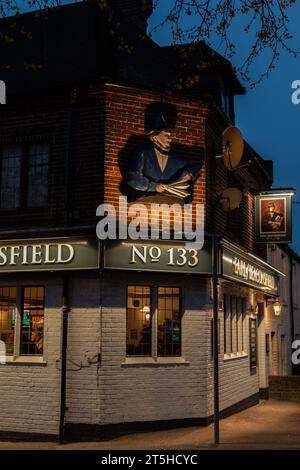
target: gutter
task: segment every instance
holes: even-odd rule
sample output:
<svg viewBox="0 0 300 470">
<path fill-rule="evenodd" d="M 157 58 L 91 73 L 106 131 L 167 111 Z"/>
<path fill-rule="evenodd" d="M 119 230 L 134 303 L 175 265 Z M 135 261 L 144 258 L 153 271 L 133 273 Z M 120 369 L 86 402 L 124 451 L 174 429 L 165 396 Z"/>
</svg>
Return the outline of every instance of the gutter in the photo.
<svg viewBox="0 0 300 470">
<path fill-rule="evenodd" d="M 62 444 L 64 442 L 65 432 L 65 423 L 66 401 L 67 374 L 67 347 L 68 325 L 68 316 L 70 309 L 68 305 L 69 300 L 68 297 L 68 277 L 64 275 L 63 283 L 62 310 L 62 334 L 61 357 L 61 388 L 60 392 L 61 397 L 60 406 L 59 438 L 59 442 Z"/>
<path fill-rule="evenodd" d="M 69 302 L 68 281 L 66 273 L 63 278 L 62 309 L 62 330 L 61 353 L 61 371 L 60 410 L 59 433 L 59 442 L 63 443 L 65 435 L 65 423 L 66 401 L 67 377 L 67 349 L 68 327 Z M 71 146 L 72 109 L 72 106 L 76 99 L 76 89 L 73 89 L 70 96 L 70 99 L 67 110 L 67 120 L 65 162 L 64 200 L 65 207 L 64 222 L 65 227 L 69 227 L 69 215 L 70 203 L 69 199 L 70 195 L 70 168 L 71 156 L 70 152 Z"/>
<path fill-rule="evenodd" d="M 293 253 L 289 252 L 290 266 L 290 281 L 289 285 L 290 303 L 290 309 L 291 329 L 291 336 L 292 342 L 294 341 L 295 337 L 294 318 L 294 301 L 293 282 L 293 265 L 294 267 L 293 258 Z"/>
</svg>

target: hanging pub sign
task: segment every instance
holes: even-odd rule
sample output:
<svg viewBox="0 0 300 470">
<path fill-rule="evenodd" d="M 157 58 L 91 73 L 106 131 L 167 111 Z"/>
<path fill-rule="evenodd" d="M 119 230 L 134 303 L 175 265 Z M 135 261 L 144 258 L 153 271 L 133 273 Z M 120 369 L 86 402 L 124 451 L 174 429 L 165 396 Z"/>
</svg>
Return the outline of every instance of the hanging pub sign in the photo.
<svg viewBox="0 0 300 470">
<path fill-rule="evenodd" d="M 291 211 L 293 190 L 274 190 L 255 195 L 255 226 L 256 242 L 261 243 L 290 243 L 292 240 L 292 216 Z"/>
</svg>

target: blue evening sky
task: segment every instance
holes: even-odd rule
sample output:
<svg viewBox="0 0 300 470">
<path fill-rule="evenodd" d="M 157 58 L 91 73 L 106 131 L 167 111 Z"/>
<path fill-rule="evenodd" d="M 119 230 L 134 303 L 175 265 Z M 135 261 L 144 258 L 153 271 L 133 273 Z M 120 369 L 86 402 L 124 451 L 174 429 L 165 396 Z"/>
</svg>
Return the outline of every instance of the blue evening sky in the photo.
<svg viewBox="0 0 300 470">
<path fill-rule="evenodd" d="M 246 95 L 235 98 L 236 124 L 241 130 L 245 138 L 263 158 L 274 160 L 274 187 L 294 187 L 297 193 L 293 200 L 300 200 L 300 132 L 299 128 L 300 120 L 300 105 L 292 105 L 291 96 L 292 92 L 291 85 L 294 80 L 300 80 L 300 56 L 296 59 L 283 51 L 277 66 L 268 79 L 266 79 L 254 89 L 247 88 Z M 249 50 L 249 44 L 252 36 L 244 32 L 240 21 L 239 26 L 234 26 L 231 32 L 231 37 L 236 46 L 236 54 L 231 60 L 234 66 L 239 66 Z M 299 26 L 300 12 L 300 2 L 297 2 L 291 11 L 289 28 L 294 37 L 291 43 L 296 50 L 300 50 L 300 30 Z M 300 205 L 293 204 L 293 248 L 300 252 Z M 165 27 L 154 34 L 153 39 L 161 45 L 169 45 L 172 41 L 169 28 Z M 149 29 L 159 22 L 159 18 L 166 10 L 167 5 L 174 0 L 162 0 L 160 8 L 152 16 L 149 23 Z M 265 65 L 269 53 L 265 53 L 256 63 L 253 69 L 253 76 Z"/>
</svg>

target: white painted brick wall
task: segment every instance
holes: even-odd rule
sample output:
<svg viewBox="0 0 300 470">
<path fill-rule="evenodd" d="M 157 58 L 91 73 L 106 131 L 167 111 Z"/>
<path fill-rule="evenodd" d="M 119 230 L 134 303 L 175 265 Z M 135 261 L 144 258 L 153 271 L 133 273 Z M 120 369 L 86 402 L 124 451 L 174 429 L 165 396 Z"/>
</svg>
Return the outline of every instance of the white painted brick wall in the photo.
<svg viewBox="0 0 300 470">
<path fill-rule="evenodd" d="M 183 357 L 189 364 L 161 365 L 124 365 L 126 357 L 126 288 L 128 284 L 144 283 L 148 286 L 150 280 L 161 286 L 171 285 L 181 286 L 182 280 L 174 275 L 153 275 L 151 279 L 149 274 L 123 273 L 106 273 L 102 288 L 103 303 L 102 316 L 102 363 L 98 373 L 98 381 L 96 380 L 97 366 L 83 371 L 73 372 L 69 383 L 67 422 L 98 422 L 102 424 L 123 422 L 198 417 L 207 415 L 207 366 L 210 355 L 210 316 L 205 306 L 208 299 L 204 280 L 200 278 L 185 277 L 185 309 L 182 326 L 183 346 Z M 72 310 L 70 328 L 73 321 L 75 341 L 72 345 L 74 354 L 80 347 L 82 352 L 86 346 L 79 344 L 80 340 L 76 334 L 76 311 Z M 87 411 L 83 406 L 87 399 L 83 384 L 84 377 L 89 377 L 91 405 Z M 95 310 L 88 313 L 88 321 L 92 322 L 97 317 L 94 324 L 93 334 L 99 333 L 99 318 Z M 79 295 L 83 296 L 83 292 L 75 288 Z M 97 340 L 94 345 L 96 353 Z"/>
<path fill-rule="evenodd" d="M 145 273 L 106 272 L 102 284 L 97 273 L 73 273 L 69 284 L 71 309 L 69 317 L 67 390 L 67 403 L 66 422 L 71 423 L 102 424 L 137 421 L 206 417 L 212 414 L 212 387 L 211 327 L 212 307 L 209 291 L 210 282 L 199 276 L 180 276 L 154 273 L 150 275 Z M 26 284 L 37 283 L 46 285 L 45 336 L 45 358 L 48 366 L 0 366 L 0 429 L 6 431 L 32 432 L 58 434 L 60 394 L 60 374 L 56 362 L 60 355 L 61 341 L 61 311 L 62 283 L 60 277 L 27 279 Z M 158 286 L 179 286 L 183 287 L 182 355 L 187 364 L 125 365 L 126 355 L 126 287 L 130 284 L 152 284 Z M 258 391 L 258 373 L 251 375 L 248 357 L 225 362 L 223 358 L 223 319 L 220 313 L 221 325 L 220 384 L 222 409 L 250 396 Z M 88 358 L 95 360 L 101 351 L 101 364 L 88 364 Z M 244 327 L 245 343 L 248 345 L 248 328 Z M 102 313 L 99 306 L 102 302 Z"/>
<path fill-rule="evenodd" d="M 236 357 L 228 359 L 224 358 L 224 318 L 222 309 L 219 309 L 220 329 L 219 327 L 220 341 L 219 370 L 220 402 L 220 410 L 225 409 L 259 392 L 259 379 L 258 368 L 250 370 L 249 355 L 242 357 Z M 239 296 L 245 296 L 249 297 L 249 290 L 242 287 L 237 284 L 230 287 L 222 287 L 222 281 L 219 291 L 219 298 L 222 299 L 224 293 Z M 249 353 L 249 313 L 245 316 L 243 328 L 245 352 Z M 210 379 L 210 391 L 209 414 L 213 414 L 213 364 L 211 360 L 209 369 Z"/>
<path fill-rule="evenodd" d="M 69 381 L 67 422 L 108 424 L 112 423 L 196 417 L 205 417 L 212 414 L 212 387 L 211 328 L 212 306 L 209 297 L 208 283 L 199 277 L 187 277 L 183 280 L 175 276 L 156 274 L 117 273 L 106 273 L 102 286 L 103 309 L 101 321 L 97 314 L 97 310 L 91 307 L 86 313 L 88 320 L 93 327 L 94 349 L 90 343 L 88 350 L 97 353 L 97 334 L 100 335 L 102 358 L 101 367 L 98 371 L 98 380 L 95 380 L 97 366 L 68 373 Z M 182 355 L 188 364 L 162 365 L 126 364 L 126 288 L 128 284 L 140 284 L 162 286 L 182 286 L 184 293 L 184 311 L 182 323 Z M 249 357 L 227 361 L 220 357 L 221 409 L 225 408 L 258 392 L 258 372 L 250 372 Z M 76 335 L 76 329 L 80 327 L 80 310 L 73 309 L 70 318 L 70 335 L 72 335 L 72 323 L 74 331 L 74 339 L 69 343 L 72 348 L 72 356 L 82 356 L 86 348 L 86 339 L 82 336 Z M 245 343 L 248 349 L 248 317 L 244 325 Z M 89 406 L 86 405 L 85 385 L 89 382 Z M 73 292 L 84 299 L 83 290 L 78 288 Z M 91 290 L 97 295 L 97 285 Z M 222 327 L 221 323 L 221 343 L 223 349 Z M 102 324 L 102 334 L 100 334 L 100 320 Z M 85 283 L 87 290 L 91 288 Z"/>
<path fill-rule="evenodd" d="M 69 284 L 71 310 L 69 314 L 68 337 L 67 394 L 67 408 L 66 418 L 67 422 L 98 424 L 100 420 L 100 396 L 101 392 L 97 364 L 93 364 L 89 365 L 88 359 L 95 361 L 100 351 L 100 288 L 99 275 L 85 273 L 84 277 L 79 273 L 73 275 L 72 279 Z"/>
<path fill-rule="evenodd" d="M 12 278 L 5 282 L 1 282 L 1 285 L 47 285 L 45 300 L 45 345 L 44 358 L 47 363 L 47 366 L 37 365 L 0 365 L 0 431 L 31 433 L 58 434 L 60 399 L 60 374 L 56 366 L 56 360 L 60 355 L 61 321 L 61 300 L 62 296 L 61 281 L 44 278 L 40 276 L 26 277 L 26 282 L 16 281 Z"/>
<path fill-rule="evenodd" d="M 279 317 L 275 317 L 272 305 L 269 306 L 266 313 L 266 331 L 270 336 L 270 342 L 269 365 L 270 375 L 290 375 L 292 371 L 291 356 L 292 351 L 291 346 L 292 339 L 291 336 L 291 316 L 290 293 L 290 260 L 287 254 L 277 245 L 274 251 L 269 248 L 268 253 L 269 262 L 282 271 L 286 270 L 286 277 L 284 278 L 280 275 L 280 293 L 279 298 L 282 305 L 281 315 Z M 272 366 L 272 354 L 271 333 L 275 331 L 275 339 L 277 347 L 277 366 L 276 368 Z M 282 343 L 281 336 L 285 334 L 286 340 L 286 354 L 282 349 Z M 296 307 L 298 300 L 298 295 L 294 285 L 294 302 Z M 297 311 L 295 308 L 294 317 L 296 317 L 295 324 L 297 326 Z M 282 255 L 285 259 L 285 263 L 283 261 Z M 284 284 L 286 284 L 286 288 L 284 290 Z"/>
</svg>

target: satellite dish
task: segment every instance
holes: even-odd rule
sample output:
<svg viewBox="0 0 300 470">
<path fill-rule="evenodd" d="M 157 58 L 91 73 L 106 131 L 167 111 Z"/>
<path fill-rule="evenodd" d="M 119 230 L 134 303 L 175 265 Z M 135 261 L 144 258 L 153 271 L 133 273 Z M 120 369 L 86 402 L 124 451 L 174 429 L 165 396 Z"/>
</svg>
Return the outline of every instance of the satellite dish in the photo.
<svg viewBox="0 0 300 470">
<path fill-rule="evenodd" d="M 235 188 L 226 188 L 222 193 L 219 201 L 224 211 L 227 212 L 238 208 L 241 202 L 242 198 L 242 193 L 239 189 Z"/>
<path fill-rule="evenodd" d="M 225 168 L 229 170 L 236 168 L 239 164 L 243 155 L 244 147 L 244 140 L 242 135 L 239 129 L 233 126 L 229 126 L 229 127 L 225 129 L 222 135 L 223 149 L 223 153 L 222 155 Z"/>
</svg>

